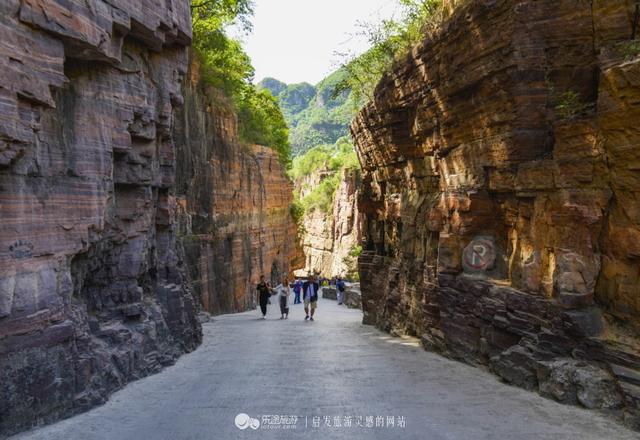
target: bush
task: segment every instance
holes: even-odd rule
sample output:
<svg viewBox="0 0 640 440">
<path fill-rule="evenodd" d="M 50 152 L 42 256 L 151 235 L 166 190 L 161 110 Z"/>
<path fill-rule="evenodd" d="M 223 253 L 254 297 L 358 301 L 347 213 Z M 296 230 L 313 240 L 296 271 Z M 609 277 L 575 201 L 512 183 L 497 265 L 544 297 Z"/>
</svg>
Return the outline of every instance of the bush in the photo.
<svg viewBox="0 0 640 440">
<path fill-rule="evenodd" d="M 306 196 L 301 201 L 306 212 L 311 212 L 317 209 L 325 213 L 330 213 L 332 208 L 333 208 L 334 196 L 340 182 L 340 177 L 337 173 L 323 179 L 321 183 L 317 186 Z"/>
<path fill-rule="evenodd" d="M 349 256 L 356 258 L 357 258 L 361 255 L 363 250 L 362 246 L 358 245 L 357 245 L 349 252 Z"/>
<path fill-rule="evenodd" d="M 616 46 L 616 51 L 618 55 L 622 57 L 626 61 L 632 60 L 640 55 L 640 40 L 635 39 L 620 44 Z"/>
<path fill-rule="evenodd" d="M 570 90 L 561 94 L 556 97 L 556 103 L 555 107 L 556 113 L 560 119 L 572 119 L 588 110 L 588 105 L 581 100 L 580 94 L 572 90 Z"/>
<path fill-rule="evenodd" d="M 298 198 L 294 198 L 294 201 L 290 205 L 290 214 L 295 223 L 300 227 L 304 218 L 305 212 L 304 206 Z"/>
<path fill-rule="evenodd" d="M 359 282 L 360 280 L 357 264 L 358 258 L 362 252 L 362 246 L 356 245 L 348 254 L 347 256 L 343 258 L 343 262 L 347 269 L 347 277 L 355 282 Z"/>
</svg>

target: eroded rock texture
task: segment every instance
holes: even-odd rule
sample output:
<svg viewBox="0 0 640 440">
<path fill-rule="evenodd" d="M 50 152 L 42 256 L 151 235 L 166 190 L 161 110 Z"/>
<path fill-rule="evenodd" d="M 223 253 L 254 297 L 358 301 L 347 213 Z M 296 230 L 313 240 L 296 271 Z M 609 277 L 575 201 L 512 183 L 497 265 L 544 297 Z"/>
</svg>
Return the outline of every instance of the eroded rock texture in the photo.
<svg viewBox="0 0 640 440">
<path fill-rule="evenodd" d="M 289 274 L 303 263 L 302 250 L 298 242 L 297 227 L 290 214 L 293 186 L 272 149 L 256 145 L 249 147 L 242 145 L 238 138 L 237 117 L 224 97 L 200 81 L 197 63 L 193 63 L 189 82 L 184 86 L 185 105 L 176 125 L 178 156 L 178 186 L 181 233 L 194 290 L 207 312 L 216 314 L 245 311 L 256 306 L 255 288 L 262 274 L 275 286 L 280 282 L 283 275 Z"/>
<path fill-rule="evenodd" d="M 346 276 L 351 272 L 355 271 L 357 265 L 356 258 L 349 255 L 360 243 L 361 239 L 360 228 L 360 218 L 357 203 L 357 197 L 361 179 L 359 170 L 347 170 L 341 171 L 340 181 L 335 194 L 332 208 L 330 212 L 326 213 L 319 209 L 306 213 L 303 224 L 304 228 L 303 243 L 305 260 L 304 269 L 300 270 L 299 274 L 304 276 L 312 272 L 320 274 L 325 277 Z M 328 175 L 327 171 L 320 170 L 295 183 L 302 199 Z"/>
<path fill-rule="evenodd" d="M 176 244 L 174 213 L 175 150 L 171 130 L 175 108 L 182 103 L 180 85 L 186 70 L 186 51 L 191 31 L 188 0 L 5 0 L 0 3 L 0 261 L 0 435 L 81 411 L 105 400 L 110 393 L 128 382 L 159 370 L 199 344 L 201 334 L 192 293 L 185 287 L 182 258 Z"/>
<path fill-rule="evenodd" d="M 633 2 L 621 0 L 478 0 L 457 11 L 438 33 L 428 38 L 379 83 L 374 100 L 355 119 L 352 130 L 365 172 L 360 205 L 367 245 L 360 262 L 365 321 L 392 332 L 421 335 L 426 347 L 473 364 L 486 366 L 510 383 L 532 389 L 563 402 L 578 403 L 586 407 L 611 410 L 637 428 L 640 403 L 639 311 L 640 159 L 640 62 L 630 40 L 634 18 Z"/>
</svg>

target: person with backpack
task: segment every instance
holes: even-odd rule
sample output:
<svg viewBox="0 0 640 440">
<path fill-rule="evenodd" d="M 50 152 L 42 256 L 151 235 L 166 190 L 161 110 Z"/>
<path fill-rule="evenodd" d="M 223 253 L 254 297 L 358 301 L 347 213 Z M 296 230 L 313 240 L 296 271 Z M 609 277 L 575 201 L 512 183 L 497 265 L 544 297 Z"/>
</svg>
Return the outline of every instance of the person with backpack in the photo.
<svg viewBox="0 0 640 440">
<path fill-rule="evenodd" d="M 263 316 L 262 319 L 266 319 L 267 309 L 267 305 L 269 304 L 270 300 L 271 293 L 271 289 L 269 285 L 265 280 L 264 274 L 260 277 L 260 281 L 256 288 L 258 293 L 259 298 L 259 302 L 261 310 Z"/>
<path fill-rule="evenodd" d="M 314 274 L 310 274 L 308 281 L 303 284 L 303 289 L 304 307 L 306 315 L 305 320 L 314 321 L 314 313 L 317 308 L 318 296 L 320 287 L 318 283 Z"/>
<path fill-rule="evenodd" d="M 342 305 L 344 301 L 344 293 L 346 289 L 346 286 L 343 280 L 339 277 L 337 277 L 336 280 L 336 286 L 338 305 Z"/>
<path fill-rule="evenodd" d="M 301 304 L 301 300 L 300 296 L 302 288 L 302 282 L 298 279 L 297 278 L 295 282 L 293 288 L 295 296 L 294 300 L 294 304 Z"/>
</svg>

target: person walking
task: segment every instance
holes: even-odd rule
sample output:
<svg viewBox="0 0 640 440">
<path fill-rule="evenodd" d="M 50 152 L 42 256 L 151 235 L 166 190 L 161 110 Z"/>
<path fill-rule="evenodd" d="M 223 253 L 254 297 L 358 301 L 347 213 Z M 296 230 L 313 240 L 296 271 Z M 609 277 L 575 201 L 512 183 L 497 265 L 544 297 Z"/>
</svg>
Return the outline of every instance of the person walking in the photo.
<svg viewBox="0 0 640 440">
<path fill-rule="evenodd" d="M 284 277 L 281 284 L 280 284 L 274 289 L 278 295 L 281 313 L 281 319 L 288 319 L 289 309 L 289 298 L 291 293 L 288 278 Z"/>
<path fill-rule="evenodd" d="M 300 296 L 302 288 L 302 282 L 298 279 L 295 280 L 293 291 L 294 289 L 295 296 L 294 300 L 294 304 L 301 304 L 301 300 Z"/>
<path fill-rule="evenodd" d="M 303 285 L 304 309 L 306 314 L 305 321 L 307 320 L 314 321 L 314 314 L 317 307 L 318 295 L 319 289 L 319 285 L 314 274 L 311 274 L 308 280 Z"/>
<path fill-rule="evenodd" d="M 267 306 L 269 303 L 269 299 L 271 295 L 271 289 L 269 285 L 265 280 L 264 274 L 260 277 L 260 281 L 257 287 L 259 298 L 259 302 L 261 310 L 263 317 L 262 319 L 266 319 L 267 310 Z"/>
<path fill-rule="evenodd" d="M 346 287 L 344 282 L 340 277 L 336 277 L 336 286 L 338 305 L 342 305 L 344 301 L 344 294 Z"/>
</svg>

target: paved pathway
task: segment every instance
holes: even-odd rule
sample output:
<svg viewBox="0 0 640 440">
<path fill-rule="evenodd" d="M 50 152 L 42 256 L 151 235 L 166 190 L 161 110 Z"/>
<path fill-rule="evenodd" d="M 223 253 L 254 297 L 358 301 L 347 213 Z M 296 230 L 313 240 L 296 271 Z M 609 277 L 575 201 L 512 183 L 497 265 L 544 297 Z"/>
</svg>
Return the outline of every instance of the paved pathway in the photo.
<svg viewBox="0 0 640 440">
<path fill-rule="evenodd" d="M 639 439 L 637 435 L 594 413 L 558 404 L 532 393 L 502 384 L 493 376 L 480 370 L 426 352 L 410 340 L 396 339 L 360 324 L 361 312 L 340 308 L 334 301 L 321 300 L 316 322 L 304 322 L 301 306 L 294 306 L 289 321 L 279 321 L 275 306 L 271 307 L 268 321 L 258 320 L 256 312 L 219 317 L 204 326 L 204 343 L 197 351 L 180 359 L 176 365 L 157 375 L 135 382 L 113 396 L 108 403 L 87 413 L 17 437 L 21 439 L 74 440 L 108 439 L 127 440 L 334 439 L 413 439 L 420 440 L 533 439 L 566 440 Z M 269 425 L 262 423 L 258 430 L 237 428 L 234 421 L 241 412 L 248 415 L 237 419 L 241 426 L 251 425 L 251 418 L 263 422 L 262 415 L 299 415 L 295 429 L 285 429 L 283 424 Z M 342 426 L 350 418 L 352 427 L 327 427 L 325 417 L 333 424 L 337 415 Z M 373 416 L 374 428 L 367 428 L 367 416 Z M 381 420 L 385 427 L 374 427 Z"/>
</svg>

